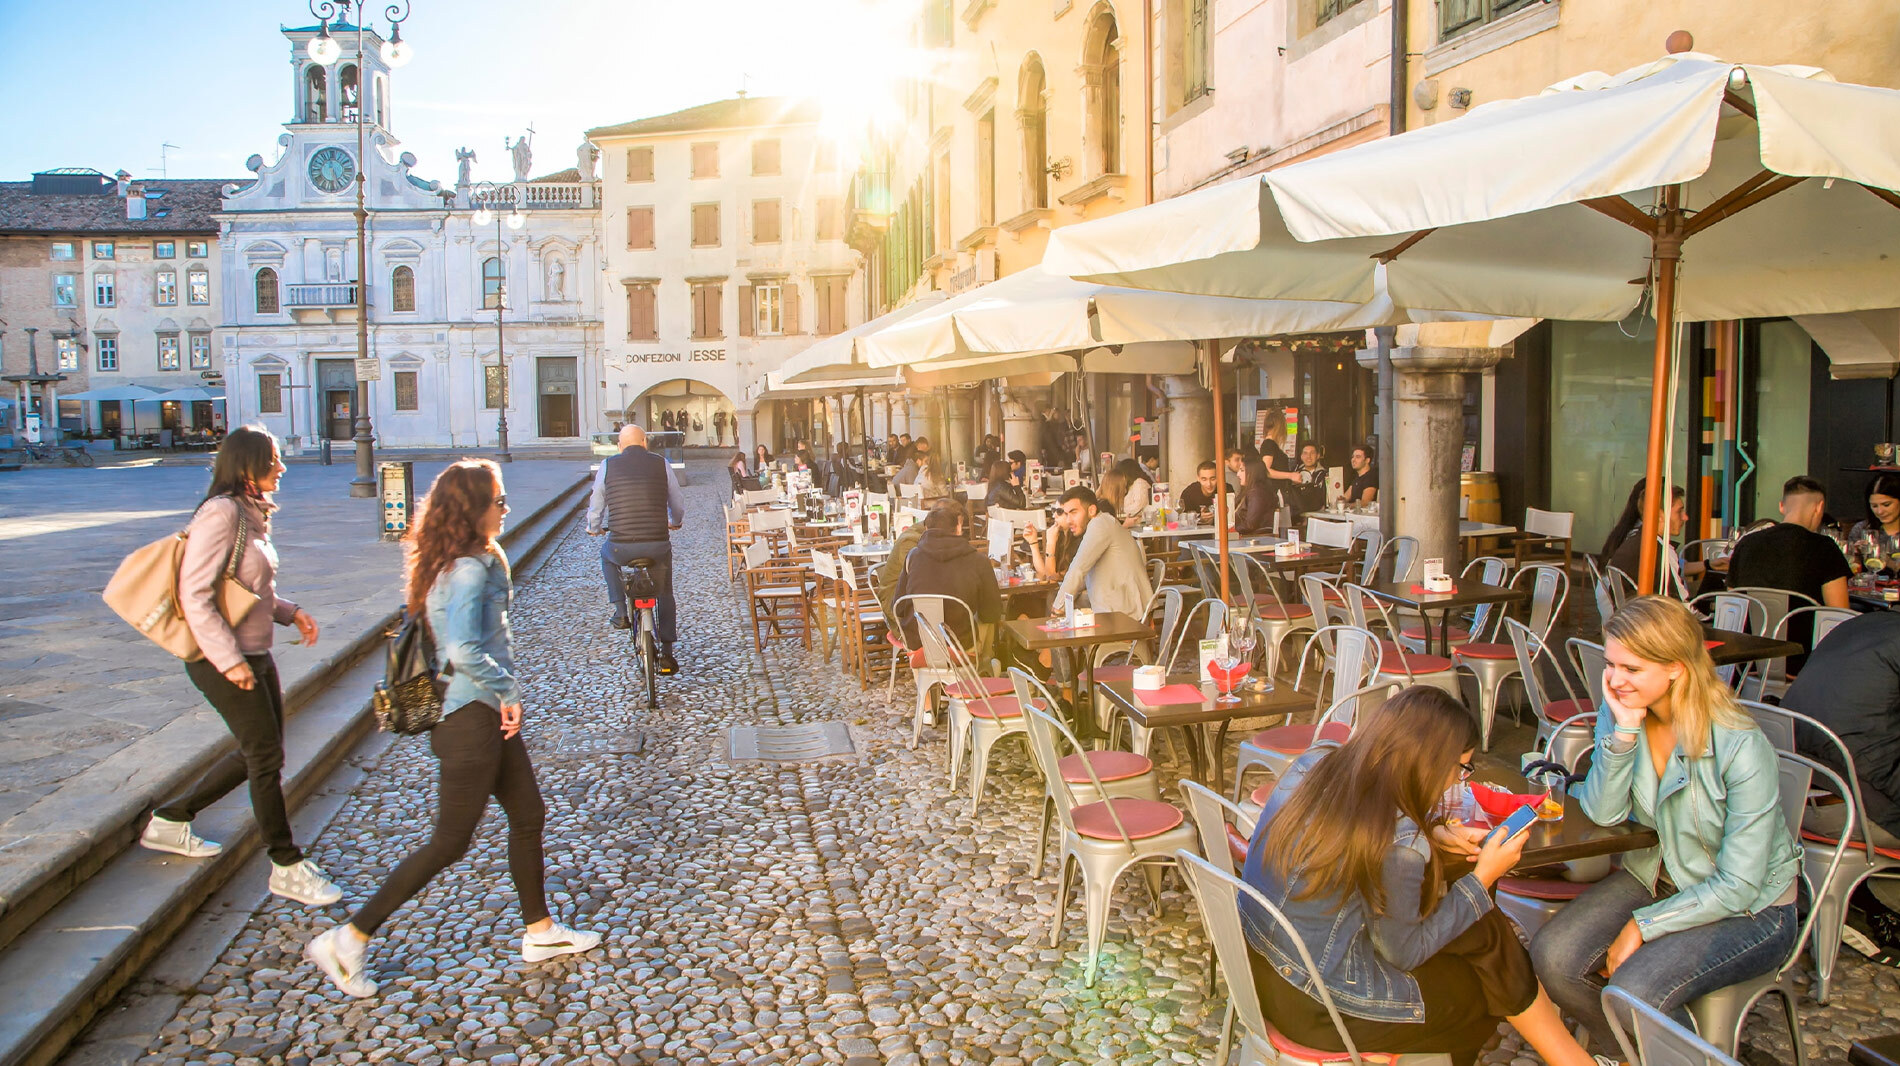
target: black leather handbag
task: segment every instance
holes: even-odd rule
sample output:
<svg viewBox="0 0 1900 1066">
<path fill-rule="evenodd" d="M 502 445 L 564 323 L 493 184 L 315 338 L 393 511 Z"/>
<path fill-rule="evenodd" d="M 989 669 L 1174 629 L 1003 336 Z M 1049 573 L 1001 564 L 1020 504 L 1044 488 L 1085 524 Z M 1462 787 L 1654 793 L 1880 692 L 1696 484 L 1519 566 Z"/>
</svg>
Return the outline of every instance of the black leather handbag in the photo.
<svg viewBox="0 0 1900 1066">
<path fill-rule="evenodd" d="M 372 697 L 372 709 L 381 730 L 404 735 L 417 735 L 429 732 L 440 722 L 444 712 L 444 694 L 449 670 L 438 673 L 434 666 L 436 648 L 425 615 L 406 613 L 390 640 L 387 652 L 385 679 L 376 685 Z"/>
</svg>

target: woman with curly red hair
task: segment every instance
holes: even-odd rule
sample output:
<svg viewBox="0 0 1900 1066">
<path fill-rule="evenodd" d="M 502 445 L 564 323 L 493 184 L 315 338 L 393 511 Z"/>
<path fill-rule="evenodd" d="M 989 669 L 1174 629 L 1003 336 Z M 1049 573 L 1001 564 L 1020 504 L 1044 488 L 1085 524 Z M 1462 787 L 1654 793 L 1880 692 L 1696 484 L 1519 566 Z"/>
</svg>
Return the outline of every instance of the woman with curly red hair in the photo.
<svg viewBox="0 0 1900 1066">
<path fill-rule="evenodd" d="M 440 766 L 438 811 L 431 839 L 397 866 L 374 896 L 348 921 L 320 935 L 309 944 L 306 952 L 343 992 L 360 998 L 375 994 L 376 986 L 363 971 L 366 943 L 390 914 L 465 853 L 492 794 L 509 819 L 509 865 L 526 925 L 521 953 L 528 963 L 588 950 L 600 943 L 599 933 L 576 931 L 552 920 L 544 900 L 542 835 L 546 811 L 520 731 L 523 709 L 513 662 L 508 614 L 512 593 L 509 563 L 497 540 L 508 508 L 498 466 L 486 459 L 462 459 L 435 478 L 410 535 L 407 576 L 407 605 L 423 605 L 447 685 L 444 716 L 429 737 Z"/>
</svg>

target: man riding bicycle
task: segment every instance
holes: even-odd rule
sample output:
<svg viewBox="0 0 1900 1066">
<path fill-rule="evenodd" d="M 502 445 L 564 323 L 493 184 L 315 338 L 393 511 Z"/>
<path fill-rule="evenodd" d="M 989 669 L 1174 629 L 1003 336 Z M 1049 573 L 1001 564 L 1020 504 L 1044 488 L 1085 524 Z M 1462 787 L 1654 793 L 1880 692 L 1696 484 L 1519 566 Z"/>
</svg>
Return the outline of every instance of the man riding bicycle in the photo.
<svg viewBox="0 0 1900 1066">
<path fill-rule="evenodd" d="M 632 560 L 651 559 L 648 571 L 657 592 L 657 633 L 662 646 L 657 656 L 659 674 L 672 675 L 679 669 L 672 650 L 676 637 L 676 605 L 672 583 L 669 531 L 681 528 L 685 515 L 683 495 L 672 468 L 664 457 L 647 449 L 647 434 L 641 426 L 628 424 L 619 431 L 620 452 L 600 463 L 586 516 L 589 535 L 608 535 L 601 551 L 602 567 L 613 612 L 610 624 L 622 630 L 631 625 L 621 567 Z"/>
</svg>

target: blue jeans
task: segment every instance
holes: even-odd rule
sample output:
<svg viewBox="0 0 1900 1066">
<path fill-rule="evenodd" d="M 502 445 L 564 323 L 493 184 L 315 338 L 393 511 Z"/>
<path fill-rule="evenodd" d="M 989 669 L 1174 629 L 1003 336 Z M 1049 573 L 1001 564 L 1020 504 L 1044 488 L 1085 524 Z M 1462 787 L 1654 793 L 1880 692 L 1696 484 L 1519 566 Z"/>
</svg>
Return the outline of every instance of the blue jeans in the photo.
<svg viewBox="0 0 1900 1066">
<path fill-rule="evenodd" d="M 653 560 L 653 565 L 647 569 L 657 591 L 656 627 L 658 640 L 670 646 L 676 639 L 676 602 L 673 590 L 670 543 L 666 541 L 616 541 L 610 537 L 603 543 L 601 551 L 603 573 L 611 605 L 619 612 L 627 610 L 625 587 L 621 575 L 621 565 L 633 559 L 646 558 Z"/>
<path fill-rule="evenodd" d="M 1795 906 L 1771 906 L 1757 914 L 1737 916 L 1664 935 L 1639 947 L 1617 970 L 1611 983 L 1687 1025 L 1690 1021 L 1685 1005 L 1705 994 L 1775 970 L 1788 960 L 1799 929 Z M 1535 972 L 1554 1003 L 1571 1018 L 1588 1026 L 1598 1051 L 1615 1054 L 1618 1050 L 1599 1000 L 1606 982 L 1599 974 L 1612 943 L 1636 910 L 1659 899 L 1628 873 L 1619 869 L 1563 908 L 1538 933 L 1530 946 Z"/>
</svg>

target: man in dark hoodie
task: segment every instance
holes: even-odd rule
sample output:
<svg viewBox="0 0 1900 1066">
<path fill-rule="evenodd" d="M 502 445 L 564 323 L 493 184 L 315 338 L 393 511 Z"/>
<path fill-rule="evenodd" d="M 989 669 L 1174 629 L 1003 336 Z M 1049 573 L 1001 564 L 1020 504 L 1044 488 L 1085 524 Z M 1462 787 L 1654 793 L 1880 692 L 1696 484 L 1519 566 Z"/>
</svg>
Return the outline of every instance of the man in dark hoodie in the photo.
<svg viewBox="0 0 1900 1066">
<path fill-rule="evenodd" d="M 1002 605 L 997 579 L 990 561 L 968 540 L 964 505 L 952 498 L 935 503 L 925 518 L 922 538 L 902 563 L 903 569 L 896 588 L 896 598 L 914 594 L 932 594 L 956 597 L 975 612 L 975 623 L 985 627 L 994 625 L 1001 617 Z M 945 613 L 944 620 L 967 649 L 979 649 L 979 633 L 968 618 L 953 607 Z M 921 647 L 916 616 L 906 610 L 899 617 L 907 647 Z"/>
</svg>

